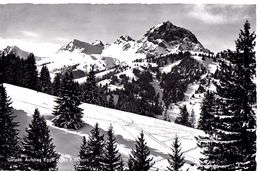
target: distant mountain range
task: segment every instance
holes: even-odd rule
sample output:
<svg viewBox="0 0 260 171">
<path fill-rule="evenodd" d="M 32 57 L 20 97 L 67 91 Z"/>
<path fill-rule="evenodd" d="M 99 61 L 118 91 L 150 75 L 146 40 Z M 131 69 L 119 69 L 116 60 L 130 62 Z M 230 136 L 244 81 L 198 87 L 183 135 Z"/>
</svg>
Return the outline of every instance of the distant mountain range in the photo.
<svg viewBox="0 0 260 171">
<path fill-rule="evenodd" d="M 85 71 L 89 68 L 90 65 L 95 65 L 98 70 L 104 70 L 109 69 L 117 65 L 121 62 L 131 62 L 139 58 L 145 58 L 147 54 L 162 55 L 168 54 L 177 53 L 181 51 L 190 51 L 202 53 L 209 53 L 210 51 L 203 46 L 192 32 L 184 28 L 173 25 L 170 21 L 166 21 L 149 29 L 140 40 L 135 40 L 129 36 L 125 35 L 120 36 L 117 40 L 111 43 L 104 45 L 102 41 L 98 40 L 92 43 L 89 43 L 75 39 L 71 41 L 67 44 L 62 46 L 57 52 L 50 57 L 41 59 L 41 57 L 36 57 L 39 65 L 46 64 L 50 64 L 51 71 L 56 72 L 60 71 L 64 66 L 73 66 L 77 65 L 81 69 Z M 9 46 L 2 50 L 5 54 L 14 53 L 22 58 L 26 58 L 29 53 L 23 50 L 16 46 Z"/>
<path fill-rule="evenodd" d="M 114 82 L 116 76 L 118 79 L 127 77 L 129 81 L 139 79 L 135 72 L 150 72 L 152 76 L 152 82 L 149 83 L 154 89 L 159 98 L 159 102 L 163 102 L 163 94 L 165 91 L 161 84 L 167 84 L 167 82 L 157 76 L 168 74 L 170 78 L 177 74 L 179 75 L 176 86 L 181 85 L 180 91 L 184 94 L 184 98 L 181 104 L 191 105 L 190 108 L 197 108 L 197 112 L 200 107 L 200 102 L 203 96 L 202 92 L 198 89 L 207 89 L 205 82 L 205 77 L 211 77 L 215 71 L 218 64 L 211 59 L 202 60 L 202 56 L 213 54 L 208 49 L 204 47 L 194 34 L 190 30 L 173 25 L 169 20 L 150 28 L 140 39 L 136 40 L 127 35 L 123 35 L 111 43 L 105 44 L 100 40 L 90 43 L 75 39 L 69 42 L 58 49 L 56 53 L 49 57 L 36 57 L 39 72 L 44 64 L 48 66 L 52 79 L 56 73 L 62 73 L 70 69 L 74 74 L 75 80 L 82 84 L 86 79 L 86 72 L 88 72 L 92 65 L 95 67 L 98 84 L 107 85 L 109 89 L 113 90 L 118 89 L 124 89 L 125 85 L 121 82 Z M 9 46 L 0 52 L 6 54 L 13 53 L 25 59 L 28 56 L 29 52 L 24 51 L 15 46 Z M 169 115 L 174 118 L 179 109 L 175 103 L 168 111 Z M 174 55 L 187 51 L 191 53 L 191 58 L 185 59 L 179 56 L 175 59 Z M 170 83 L 171 79 L 168 79 L 170 85 L 175 83 Z"/>
</svg>

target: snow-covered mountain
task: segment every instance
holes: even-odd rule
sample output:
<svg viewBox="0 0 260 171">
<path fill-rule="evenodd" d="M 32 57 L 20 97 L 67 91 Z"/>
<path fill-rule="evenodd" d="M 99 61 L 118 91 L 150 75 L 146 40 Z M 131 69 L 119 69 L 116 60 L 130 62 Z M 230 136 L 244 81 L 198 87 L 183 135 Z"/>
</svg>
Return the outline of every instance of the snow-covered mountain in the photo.
<svg viewBox="0 0 260 171">
<path fill-rule="evenodd" d="M 91 44 L 75 39 L 73 40 L 67 44 L 63 46 L 58 50 L 57 54 L 62 53 L 65 51 L 81 53 L 89 55 L 92 54 L 101 54 L 104 47 L 103 43 L 101 41 L 97 41 Z"/>
<path fill-rule="evenodd" d="M 72 70 L 81 72 L 80 77 L 89 70 L 91 65 L 95 66 L 96 70 L 101 71 L 108 70 L 118 65 L 122 64 L 132 66 L 134 61 L 138 59 L 145 59 L 148 54 L 151 54 L 157 56 L 175 53 L 182 51 L 188 51 L 202 53 L 207 53 L 210 51 L 203 47 L 203 46 L 192 32 L 186 29 L 173 25 L 170 21 L 166 21 L 149 29 L 139 40 L 135 40 L 127 35 L 123 35 L 113 42 L 105 45 L 99 39 L 92 43 L 89 43 L 75 39 L 62 46 L 57 51 L 57 52 L 49 57 L 44 58 L 36 57 L 38 68 L 40 70 L 42 65 L 46 64 L 53 76 L 56 73 L 68 70 Z M 27 58 L 29 53 L 15 46 L 9 46 L 2 51 L 6 54 L 14 53 L 22 58 Z"/>
<path fill-rule="evenodd" d="M 146 54 L 141 53 L 137 53 L 138 50 L 141 46 L 141 44 L 140 44 L 129 36 L 127 35 L 121 35 L 117 40 L 112 43 L 106 45 L 101 55 L 106 56 L 108 56 L 116 58 L 122 61 L 127 61 L 125 62 L 130 63 L 136 59 L 141 58 L 145 58 L 145 56 Z"/>
<path fill-rule="evenodd" d="M 16 46 L 8 46 L 2 50 L 0 50 L 0 54 L 3 53 L 6 55 L 9 54 L 16 54 L 14 55 L 18 56 L 23 59 L 27 59 L 27 58 L 30 53 L 30 52 L 25 51 Z M 39 57 L 35 56 L 36 61 L 37 60 L 40 60 L 41 57 Z"/>
<path fill-rule="evenodd" d="M 137 41 L 127 35 L 120 36 L 115 42 L 107 45 L 104 49 L 102 53 L 104 55 L 118 58 L 119 59 L 127 61 L 132 61 L 141 58 L 145 58 L 147 54 L 160 55 L 164 55 L 173 53 L 177 53 L 181 51 L 188 51 L 206 53 L 211 52 L 203 46 L 192 32 L 184 28 L 178 27 L 174 25 L 169 21 L 167 21 L 153 27 L 146 32 L 142 38 Z"/>
<path fill-rule="evenodd" d="M 55 150 L 61 154 L 61 157 L 58 166 L 61 171 L 69 171 L 73 170 L 73 166 L 77 160 L 81 142 L 83 136 L 88 137 L 93 126 L 98 122 L 101 129 L 101 133 L 105 134 L 110 124 L 113 124 L 114 129 L 117 140 L 119 152 L 120 152 L 124 160 L 126 161 L 130 152 L 134 147 L 135 140 L 142 130 L 143 130 L 147 144 L 150 148 L 151 154 L 154 158 L 155 164 L 151 171 L 159 170 L 164 171 L 168 165 L 167 158 L 169 153 L 171 153 L 171 145 L 176 135 L 178 135 L 181 141 L 186 163 L 183 168 L 184 170 L 188 168 L 192 171 L 195 170 L 198 163 L 198 159 L 201 154 L 194 137 L 203 134 L 202 131 L 190 128 L 180 125 L 152 118 L 112 109 L 88 104 L 83 104 L 79 107 L 83 108 L 83 119 L 85 126 L 79 130 L 71 130 L 55 127 L 51 121 L 53 117 L 52 112 L 55 102 L 54 101 L 55 97 L 28 89 L 6 84 L 4 84 L 8 94 L 12 100 L 12 106 L 14 109 L 15 119 L 19 124 L 20 136 L 25 135 L 25 129 L 31 121 L 35 108 L 37 108 L 47 121 L 54 144 L 56 146 Z"/>
<path fill-rule="evenodd" d="M 89 71 L 89 70 L 93 64 L 93 67 L 94 65 L 96 70 L 101 71 L 106 70 L 112 68 L 120 62 L 116 59 L 111 57 L 100 55 L 105 47 L 101 41 L 96 41 L 91 44 L 81 41 L 74 39 L 67 44 L 63 46 L 58 50 L 56 54 L 53 55 L 38 62 L 39 67 L 40 66 L 46 63 L 53 77 L 54 73 L 57 73 L 62 72 L 68 70 L 76 71 L 80 72 L 84 75 L 85 72 Z"/>
<path fill-rule="evenodd" d="M 172 52 L 185 51 L 189 51 L 204 52 L 206 53 L 210 51 L 205 48 L 204 48 L 202 44 L 198 41 L 195 35 L 190 31 L 184 28 L 179 27 L 174 25 L 169 21 L 167 21 L 160 24 L 151 28 L 144 36 L 140 41 L 144 43 L 144 45 L 151 43 L 153 43 L 157 48 L 161 47 L 161 48 L 165 49 L 165 51 L 170 53 Z M 146 49 L 146 46 L 139 50 L 143 51 L 148 50 L 150 49 Z"/>
</svg>

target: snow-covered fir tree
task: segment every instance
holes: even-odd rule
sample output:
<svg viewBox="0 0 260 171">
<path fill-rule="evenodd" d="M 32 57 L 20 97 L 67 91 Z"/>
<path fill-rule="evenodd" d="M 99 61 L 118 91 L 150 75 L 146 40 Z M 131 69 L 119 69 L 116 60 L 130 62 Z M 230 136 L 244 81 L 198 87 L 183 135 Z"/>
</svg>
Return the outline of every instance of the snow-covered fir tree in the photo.
<svg viewBox="0 0 260 171">
<path fill-rule="evenodd" d="M 150 151 L 148 147 L 146 142 L 145 142 L 143 130 L 140 134 L 140 137 L 137 138 L 135 146 L 135 149 L 133 149 L 130 155 L 129 162 L 128 160 L 128 165 L 130 166 L 129 170 L 138 171 L 147 171 L 154 165 L 153 158 L 148 156 L 150 155 Z"/>
<path fill-rule="evenodd" d="M 181 144 L 177 135 L 176 136 L 172 145 L 172 152 L 173 153 L 169 154 L 169 158 L 168 160 L 169 166 L 167 167 L 168 171 L 181 171 L 181 167 L 183 166 L 185 162 L 184 159 L 183 152 L 181 152 Z"/>
<path fill-rule="evenodd" d="M 79 106 L 81 103 L 79 97 L 79 90 L 78 86 L 73 80 L 73 78 L 72 73 L 65 73 L 60 90 L 60 96 L 56 99 L 57 106 L 55 106 L 53 113 L 56 117 L 53 120 L 54 125 L 60 127 L 66 128 L 77 129 L 81 128 L 83 125 L 81 118 L 82 120 L 82 110 Z"/>
<path fill-rule="evenodd" d="M 92 66 L 89 72 L 88 72 L 86 81 L 83 85 L 83 91 L 82 100 L 83 102 L 92 104 L 101 105 L 100 103 L 101 103 L 99 95 L 98 88 L 96 80 L 96 77 L 94 71 L 94 66 Z"/>
<path fill-rule="evenodd" d="M 45 93 L 50 94 L 51 92 L 51 80 L 49 71 L 46 65 L 43 65 L 42 69 L 41 69 L 39 81 L 40 81 L 40 88 L 43 93 Z"/>
<path fill-rule="evenodd" d="M 38 74 L 35 58 L 33 54 L 31 52 L 25 62 L 25 66 L 24 81 L 24 85 L 27 89 L 28 88 L 35 90 L 39 90 L 39 83 Z"/>
<path fill-rule="evenodd" d="M 192 109 L 189 116 L 189 123 L 190 127 L 195 128 L 196 126 L 196 122 L 195 113 L 193 109 Z"/>
<path fill-rule="evenodd" d="M 187 109 L 187 106 L 185 105 L 181 107 L 180 108 L 180 113 L 178 117 L 176 118 L 175 123 L 180 124 L 187 126 L 190 126 L 189 119 L 189 113 Z"/>
<path fill-rule="evenodd" d="M 208 91 L 207 91 L 204 96 L 201 107 L 200 117 L 198 123 L 198 129 L 200 129 L 206 131 L 211 131 L 213 127 L 214 121 L 214 116 L 216 109 L 215 101 L 214 92 Z"/>
<path fill-rule="evenodd" d="M 104 171 L 118 171 L 120 170 L 121 158 L 120 153 L 119 155 L 116 143 L 116 139 L 114 134 L 112 125 L 111 124 L 107 132 L 107 139 L 105 143 L 104 158 Z"/>
<path fill-rule="evenodd" d="M 56 74 L 53 80 L 52 87 L 52 95 L 57 96 L 61 95 L 60 94 L 61 83 L 61 79 L 59 74 Z"/>
<path fill-rule="evenodd" d="M 50 131 L 43 116 L 40 116 L 38 109 L 35 109 L 31 123 L 29 124 L 29 128 L 26 129 L 26 133 L 28 133 L 24 136 L 22 144 L 24 148 L 22 152 L 23 153 L 24 161 L 24 166 L 26 169 L 43 170 L 55 170 L 60 156 L 55 150 L 55 147 L 50 136 Z"/>
<path fill-rule="evenodd" d="M 108 102 L 108 107 L 111 108 L 115 108 L 115 105 L 114 98 L 113 94 L 111 94 Z"/>
<path fill-rule="evenodd" d="M 87 149 L 88 148 L 86 138 L 87 137 L 83 136 L 82 143 L 80 147 L 79 156 L 80 160 L 79 160 L 78 164 L 75 165 L 76 170 L 80 171 L 87 170 L 86 166 L 88 165 L 88 159 L 87 161 L 88 156 Z"/>
<path fill-rule="evenodd" d="M 130 154 L 130 156 L 127 163 L 128 167 L 127 171 L 134 171 L 134 160 L 132 156 Z"/>
<path fill-rule="evenodd" d="M 100 134 L 100 129 L 98 125 L 97 123 L 92 131 L 91 129 L 91 133 L 87 142 L 83 136 L 83 143 L 82 143 L 79 155 L 80 159 L 79 163 L 75 166 L 77 170 L 88 171 L 103 171 L 104 169 L 104 163 L 103 165 L 104 157 L 104 136 Z"/>
<path fill-rule="evenodd" d="M 139 102 L 140 104 L 140 114 L 144 116 L 150 116 L 151 115 L 150 108 L 148 101 L 143 97 L 142 96 Z"/>
<path fill-rule="evenodd" d="M 0 170 L 13 170 L 17 169 L 17 163 L 16 161 L 19 154 L 20 149 L 18 143 L 19 139 L 18 136 L 18 132 L 17 128 L 18 124 L 14 121 L 15 116 L 13 114 L 11 104 L 11 99 L 8 97 L 4 86 L 0 82 Z"/>
<path fill-rule="evenodd" d="M 250 32 L 250 25 L 248 21 L 244 25 L 244 29 L 240 31 L 239 37 L 236 42 L 236 52 L 229 51 L 225 54 L 220 66 L 219 76 L 219 83 L 216 83 L 216 105 L 218 109 L 214 116 L 214 122 L 212 131 L 208 132 L 205 137 L 198 137 L 198 145 L 202 148 L 204 156 L 201 160 L 199 170 L 226 171 L 232 170 L 252 171 L 256 170 L 256 118 L 255 114 L 256 96 L 256 87 L 254 82 L 255 76 L 255 54 L 254 50 L 255 44 L 255 34 Z"/>
<path fill-rule="evenodd" d="M 124 160 L 123 162 L 122 157 L 120 160 L 119 167 L 118 171 L 124 171 L 125 169 Z"/>
</svg>

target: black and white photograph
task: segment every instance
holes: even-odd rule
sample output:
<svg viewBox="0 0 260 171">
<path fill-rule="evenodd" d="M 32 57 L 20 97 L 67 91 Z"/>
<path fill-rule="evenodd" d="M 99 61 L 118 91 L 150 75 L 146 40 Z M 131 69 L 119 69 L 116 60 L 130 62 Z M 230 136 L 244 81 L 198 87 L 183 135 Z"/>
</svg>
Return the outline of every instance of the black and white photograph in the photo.
<svg viewBox="0 0 260 171">
<path fill-rule="evenodd" d="M 0 3 L 0 171 L 14 170 L 19 171 L 255 171 L 260 168 L 257 164 L 258 155 L 257 150 L 257 94 L 256 61 L 257 51 L 257 6 L 256 1 L 236 3 L 220 3 L 177 2 L 163 3 L 159 1 L 155 3 L 94 2 L 96 1 L 55 2 L 26 0 L 12 2 L 7 0 Z"/>
</svg>

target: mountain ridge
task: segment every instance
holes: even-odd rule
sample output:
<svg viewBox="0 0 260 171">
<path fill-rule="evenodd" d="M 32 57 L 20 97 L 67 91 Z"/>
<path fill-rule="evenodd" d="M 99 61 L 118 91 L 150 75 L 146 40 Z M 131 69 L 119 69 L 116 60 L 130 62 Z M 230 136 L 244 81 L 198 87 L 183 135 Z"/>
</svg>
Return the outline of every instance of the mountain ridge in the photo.
<svg viewBox="0 0 260 171">
<path fill-rule="evenodd" d="M 57 55 L 60 51 L 64 51 L 67 50 L 71 52 L 72 52 L 77 49 L 78 50 L 83 53 L 88 54 L 86 55 L 95 54 L 101 54 L 102 51 L 104 47 L 102 46 L 103 44 L 100 40 L 99 44 L 94 44 L 95 42 L 91 44 L 83 41 L 81 41 L 77 39 L 74 39 L 67 44 L 61 47 L 56 53 Z"/>
<path fill-rule="evenodd" d="M 8 46 L 5 48 L 1 50 L 0 49 L 0 54 L 3 53 L 4 55 L 11 54 L 15 54 L 15 55 L 20 57 L 22 59 L 27 59 L 28 55 L 32 52 L 28 52 L 24 50 L 23 50 L 17 46 L 13 45 L 15 46 Z M 36 61 L 40 60 L 42 57 L 35 56 Z"/>
</svg>

